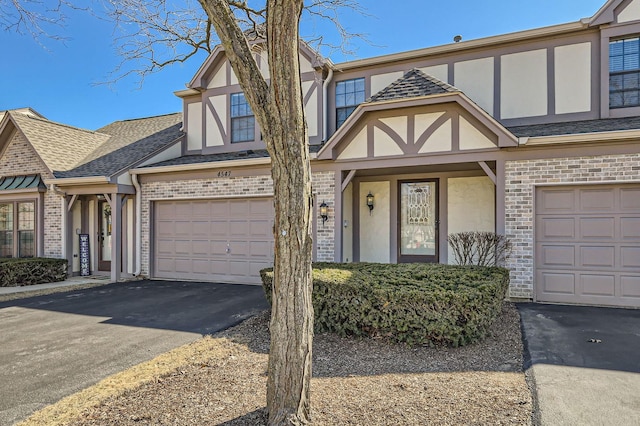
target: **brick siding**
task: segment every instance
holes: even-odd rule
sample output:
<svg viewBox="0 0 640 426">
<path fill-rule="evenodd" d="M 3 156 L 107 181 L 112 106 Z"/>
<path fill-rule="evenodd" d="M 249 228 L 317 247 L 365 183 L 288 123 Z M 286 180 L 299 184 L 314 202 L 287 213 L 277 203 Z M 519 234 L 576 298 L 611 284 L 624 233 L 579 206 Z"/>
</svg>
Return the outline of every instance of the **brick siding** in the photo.
<svg viewBox="0 0 640 426">
<path fill-rule="evenodd" d="M 0 158 L 0 177 L 33 174 L 40 174 L 44 180 L 53 177 L 31 145 L 27 141 L 21 132 L 17 131 Z M 48 191 L 44 195 L 44 217 L 37 220 L 44 220 L 44 256 L 62 258 L 61 210 L 61 197 Z M 7 201 L 12 201 L 10 195 L 3 195 L 1 199 Z M 33 198 L 39 198 L 35 193 Z"/>
<path fill-rule="evenodd" d="M 151 220 L 150 213 L 151 203 L 155 200 L 186 199 L 191 198 L 219 198 L 245 196 L 249 197 L 273 194 L 273 183 L 270 175 L 262 176 L 234 177 L 168 181 L 142 183 L 142 201 L 141 210 L 142 230 L 141 275 L 149 276 L 151 253 Z M 318 234 L 317 240 L 319 260 L 333 260 L 333 221 L 327 221 L 323 227 L 321 221 L 317 224 Z M 333 198 L 333 172 L 313 173 L 313 188 L 320 203 L 324 200 L 329 204 Z"/>
<path fill-rule="evenodd" d="M 514 243 L 514 250 L 508 264 L 511 271 L 511 279 L 510 296 L 520 298 L 533 298 L 534 272 L 534 201 L 535 187 L 539 185 L 590 183 L 609 183 L 629 181 L 640 181 L 640 154 L 629 154 L 592 157 L 560 158 L 540 160 L 506 161 L 505 178 L 506 236 Z"/>
</svg>

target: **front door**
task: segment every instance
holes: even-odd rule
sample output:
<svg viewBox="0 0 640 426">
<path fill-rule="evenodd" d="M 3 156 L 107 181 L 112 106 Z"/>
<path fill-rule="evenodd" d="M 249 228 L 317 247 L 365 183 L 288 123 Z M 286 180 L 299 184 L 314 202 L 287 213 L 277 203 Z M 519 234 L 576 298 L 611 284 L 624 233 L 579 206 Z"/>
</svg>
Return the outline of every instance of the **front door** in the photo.
<svg viewBox="0 0 640 426">
<path fill-rule="evenodd" d="M 422 180 L 418 181 L 399 181 L 398 248 L 398 262 L 438 262 L 438 180 Z"/>
<path fill-rule="evenodd" d="M 98 237 L 98 271 L 111 271 L 111 255 L 112 233 L 112 226 L 111 207 L 108 202 L 104 200 L 100 200 L 98 203 L 99 216 Z"/>
</svg>

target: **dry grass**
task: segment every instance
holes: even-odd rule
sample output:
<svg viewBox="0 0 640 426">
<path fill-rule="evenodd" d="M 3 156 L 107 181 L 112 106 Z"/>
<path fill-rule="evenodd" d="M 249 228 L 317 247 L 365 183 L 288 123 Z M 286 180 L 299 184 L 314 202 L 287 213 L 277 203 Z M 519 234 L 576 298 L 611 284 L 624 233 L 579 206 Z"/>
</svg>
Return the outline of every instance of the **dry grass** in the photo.
<svg viewBox="0 0 640 426">
<path fill-rule="evenodd" d="M 413 348 L 377 340 L 343 339 L 327 333 L 314 338 L 314 377 L 312 381 L 312 416 L 316 425 L 390 425 L 531 424 L 532 401 L 522 368 L 522 348 L 518 312 L 512 304 L 505 304 L 502 314 L 493 326 L 491 335 L 483 342 L 462 348 L 426 347 Z M 265 425 L 265 392 L 268 343 L 268 315 L 264 313 L 212 338 L 205 338 L 109 378 L 92 387 L 41 411 L 25 421 L 22 425 Z"/>
<path fill-rule="evenodd" d="M 47 295 L 57 293 L 68 292 L 102 286 L 110 284 L 109 281 L 99 281 L 95 282 L 91 282 L 83 284 L 72 284 L 68 286 L 56 287 L 45 289 L 36 290 L 26 289 L 20 292 L 0 295 L 0 302 L 15 300 L 32 297 Z"/>
</svg>

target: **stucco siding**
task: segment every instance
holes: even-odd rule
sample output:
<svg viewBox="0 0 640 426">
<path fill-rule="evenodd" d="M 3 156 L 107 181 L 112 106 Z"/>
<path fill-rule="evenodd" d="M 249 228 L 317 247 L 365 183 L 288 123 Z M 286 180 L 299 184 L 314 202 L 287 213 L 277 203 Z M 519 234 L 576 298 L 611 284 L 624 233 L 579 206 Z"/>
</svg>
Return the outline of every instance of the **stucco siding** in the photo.
<svg viewBox="0 0 640 426">
<path fill-rule="evenodd" d="M 534 50 L 510 54 L 501 56 L 501 105 L 500 118 L 505 119 L 547 115 L 548 108 L 547 85 L 547 49 Z"/>
<path fill-rule="evenodd" d="M 447 200 L 448 221 L 447 225 L 449 234 L 471 231 L 495 231 L 495 186 L 491 180 L 485 176 L 473 177 L 449 178 L 447 182 L 448 193 Z M 448 263 L 452 264 L 456 263 L 453 251 L 449 245 L 448 258 Z"/>
<path fill-rule="evenodd" d="M 548 185 L 626 182 L 640 182 L 640 154 L 626 154 L 594 157 L 559 158 L 539 160 L 507 161 L 505 168 L 505 181 L 506 235 L 513 243 L 513 253 L 508 263 L 511 274 L 510 296 L 516 297 L 532 298 L 534 293 L 534 196 L 536 186 Z"/>
<path fill-rule="evenodd" d="M 555 110 L 556 114 L 583 112 L 589 111 L 591 107 L 591 42 L 556 47 L 554 50 L 555 60 Z"/>
<path fill-rule="evenodd" d="M 365 262 L 371 262 L 390 263 L 390 201 L 390 182 L 384 181 L 382 182 L 362 182 L 360 185 L 360 195 L 365 196 L 370 192 L 374 195 L 375 203 L 374 209 L 370 213 L 368 208 L 361 208 L 359 217 L 360 227 L 360 234 L 359 238 L 360 250 L 360 261 Z"/>
</svg>

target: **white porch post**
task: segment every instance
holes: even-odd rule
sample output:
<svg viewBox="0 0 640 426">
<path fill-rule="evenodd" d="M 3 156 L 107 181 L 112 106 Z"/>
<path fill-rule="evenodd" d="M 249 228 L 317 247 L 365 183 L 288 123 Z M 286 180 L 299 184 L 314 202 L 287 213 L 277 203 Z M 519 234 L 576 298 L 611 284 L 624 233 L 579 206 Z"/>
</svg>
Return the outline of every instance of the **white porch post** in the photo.
<svg viewBox="0 0 640 426">
<path fill-rule="evenodd" d="M 115 282 L 119 280 L 122 272 L 122 205 L 123 205 L 121 196 L 117 193 L 113 193 L 111 196 L 112 224 L 111 259 L 111 280 Z"/>
</svg>

